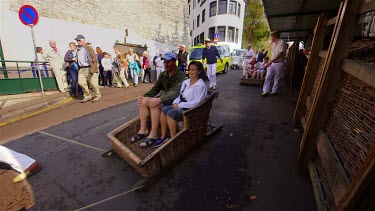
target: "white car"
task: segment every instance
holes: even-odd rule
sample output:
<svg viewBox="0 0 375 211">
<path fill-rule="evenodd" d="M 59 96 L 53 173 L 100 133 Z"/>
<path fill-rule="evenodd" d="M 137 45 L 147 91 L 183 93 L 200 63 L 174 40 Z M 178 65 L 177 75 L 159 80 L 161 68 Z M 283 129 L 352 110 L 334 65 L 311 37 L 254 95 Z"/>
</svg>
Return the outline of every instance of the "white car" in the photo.
<svg viewBox="0 0 375 211">
<path fill-rule="evenodd" d="M 231 69 L 239 69 L 241 66 L 241 69 L 244 65 L 244 59 L 243 54 L 245 50 L 246 49 L 234 49 L 232 53 L 231 54 Z"/>
</svg>

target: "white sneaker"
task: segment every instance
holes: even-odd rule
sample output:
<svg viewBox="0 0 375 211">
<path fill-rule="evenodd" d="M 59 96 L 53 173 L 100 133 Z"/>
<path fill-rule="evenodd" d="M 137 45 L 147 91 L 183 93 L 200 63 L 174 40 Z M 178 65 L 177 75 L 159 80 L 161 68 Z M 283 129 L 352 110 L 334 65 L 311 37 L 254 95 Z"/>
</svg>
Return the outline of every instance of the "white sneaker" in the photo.
<svg viewBox="0 0 375 211">
<path fill-rule="evenodd" d="M 213 86 L 212 89 L 215 90 L 216 90 L 216 86 Z"/>
</svg>

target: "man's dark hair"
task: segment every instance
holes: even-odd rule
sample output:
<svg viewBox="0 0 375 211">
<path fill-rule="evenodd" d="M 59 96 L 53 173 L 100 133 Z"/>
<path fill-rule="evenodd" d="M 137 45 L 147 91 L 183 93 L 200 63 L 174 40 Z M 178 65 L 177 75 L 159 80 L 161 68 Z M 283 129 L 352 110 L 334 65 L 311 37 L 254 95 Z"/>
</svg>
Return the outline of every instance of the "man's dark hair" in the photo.
<svg viewBox="0 0 375 211">
<path fill-rule="evenodd" d="M 36 52 L 39 53 L 42 51 L 42 47 L 36 47 Z"/>
</svg>

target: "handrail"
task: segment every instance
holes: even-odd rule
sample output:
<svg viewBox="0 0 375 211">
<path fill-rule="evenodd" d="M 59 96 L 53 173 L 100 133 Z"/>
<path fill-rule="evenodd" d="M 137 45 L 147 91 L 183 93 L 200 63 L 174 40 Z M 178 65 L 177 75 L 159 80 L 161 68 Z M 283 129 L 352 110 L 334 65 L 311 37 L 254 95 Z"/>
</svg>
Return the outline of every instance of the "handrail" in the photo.
<svg viewBox="0 0 375 211">
<path fill-rule="evenodd" d="M 44 69 L 45 73 L 45 77 L 49 77 L 48 71 L 47 64 L 49 65 L 49 63 L 44 61 L 38 61 L 38 63 L 37 64 L 35 60 L 33 61 L 27 61 L 9 60 L 0 60 L 0 63 L 7 63 L 5 62 L 15 63 L 15 65 L 17 69 L 18 77 L 21 78 L 21 74 L 19 66 L 19 63 L 30 63 L 30 67 L 34 78 L 38 77 L 37 68 L 38 65 L 43 65 L 43 70 L 40 70 L 43 77 L 44 73 L 42 72 Z M 8 70 L 5 65 L 5 68 L 1 68 L 3 72 L 5 80 L 6 79 L 8 78 Z M 28 71 L 30 71 L 30 69 L 25 70 Z"/>
</svg>

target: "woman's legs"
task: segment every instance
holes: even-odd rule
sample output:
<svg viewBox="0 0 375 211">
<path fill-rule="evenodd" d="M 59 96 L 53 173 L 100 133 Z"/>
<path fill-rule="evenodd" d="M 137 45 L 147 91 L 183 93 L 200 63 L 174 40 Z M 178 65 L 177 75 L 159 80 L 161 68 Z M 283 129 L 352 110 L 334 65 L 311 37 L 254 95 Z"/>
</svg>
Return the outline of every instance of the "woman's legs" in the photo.
<svg viewBox="0 0 375 211">
<path fill-rule="evenodd" d="M 168 116 L 167 117 L 167 122 L 170 133 L 171 138 L 172 138 L 176 135 L 177 131 L 177 121 Z"/>
<path fill-rule="evenodd" d="M 138 83 L 138 76 L 136 72 L 136 68 L 131 68 L 130 70 L 132 78 L 132 80 L 135 87 Z"/>
<path fill-rule="evenodd" d="M 78 70 L 74 69 L 69 69 L 69 73 L 71 80 L 71 96 L 75 97 L 76 95 L 77 97 L 77 91 L 78 75 Z"/>
<path fill-rule="evenodd" d="M 108 80 L 108 84 L 111 88 L 112 87 L 112 83 L 113 77 L 112 72 L 113 71 L 109 70 L 105 72 L 107 72 L 106 75 L 106 79 Z"/>
</svg>

